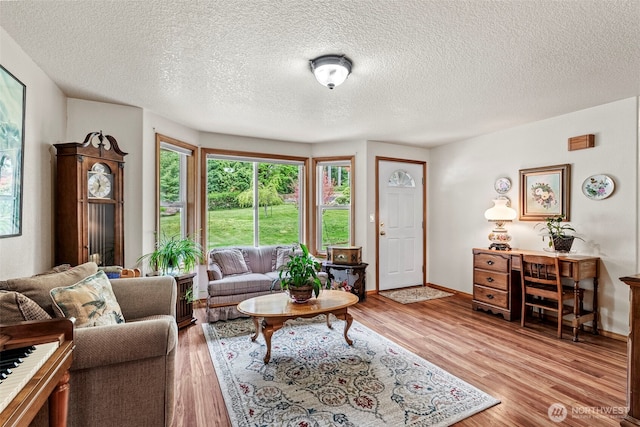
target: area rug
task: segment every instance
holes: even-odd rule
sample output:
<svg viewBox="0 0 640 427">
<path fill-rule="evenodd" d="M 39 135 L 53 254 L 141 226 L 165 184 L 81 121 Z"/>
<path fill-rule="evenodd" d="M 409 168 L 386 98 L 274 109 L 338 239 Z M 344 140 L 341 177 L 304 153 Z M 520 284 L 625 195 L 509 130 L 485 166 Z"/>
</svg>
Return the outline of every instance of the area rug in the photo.
<svg viewBox="0 0 640 427">
<path fill-rule="evenodd" d="M 413 303 L 433 299 L 451 296 L 454 294 L 432 288 L 423 286 L 396 290 L 383 291 L 379 292 L 379 295 L 386 297 L 403 304 Z"/>
<path fill-rule="evenodd" d="M 263 362 L 266 346 L 262 334 L 252 343 L 253 322 L 247 318 L 202 325 L 208 346 L 232 425 L 240 427 L 259 426 L 339 426 L 346 427 L 381 426 L 447 426 L 499 403 L 496 399 L 381 336 L 354 320 L 348 334 L 353 341 L 353 346 L 346 345 L 343 332 L 344 322 L 332 317 L 333 329 L 328 329 L 323 315 L 313 319 L 300 319 L 288 322 L 272 336 L 271 360 L 266 366 Z"/>
</svg>

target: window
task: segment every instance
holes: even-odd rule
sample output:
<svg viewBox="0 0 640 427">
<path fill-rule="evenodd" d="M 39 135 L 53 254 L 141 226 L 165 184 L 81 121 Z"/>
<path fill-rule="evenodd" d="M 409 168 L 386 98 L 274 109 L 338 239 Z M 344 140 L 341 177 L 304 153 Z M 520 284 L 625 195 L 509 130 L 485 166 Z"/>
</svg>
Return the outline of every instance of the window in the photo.
<svg viewBox="0 0 640 427">
<path fill-rule="evenodd" d="M 185 237 L 193 234 L 195 230 L 195 159 L 196 147 L 188 144 L 156 133 L 156 138 L 158 165 L 158 230 L 160 235 Z"/>
<path fill-rule="evenodd" d="M 352 219 L 352 187 L 353 157 L 346 158 L 314 159 L 315 218 L 315 249 L 317 253 L 326 253 L 327 246 L 337 245 L 346 246 L 353 244 Z"/>
<path fill-rule="evenodd" d="M 203 167 L 206 171 L 205 182 L 203 186 L 206 192 L 204 196 L 203 221 L 206 225 L 206 249 L 228 246 L 259 246 L 281 244 L 289 244 L 304 241 L 304 188 L 306 159 L 213 150 L 205 150 L 206 154 Z"/>
</svg>

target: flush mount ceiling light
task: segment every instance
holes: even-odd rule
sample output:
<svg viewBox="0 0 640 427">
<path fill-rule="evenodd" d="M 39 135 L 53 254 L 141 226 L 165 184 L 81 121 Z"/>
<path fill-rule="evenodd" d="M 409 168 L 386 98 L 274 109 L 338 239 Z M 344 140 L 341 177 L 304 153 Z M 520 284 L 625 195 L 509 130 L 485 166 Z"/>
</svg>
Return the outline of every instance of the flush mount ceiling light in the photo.
<svg viewBox="0 0 640 427">
<path fill-rule="evenodd" d="M 332 55 L 327 55 L 316 58 L 310 61 L 310 67 L 316 78 L 319 83 L 331 89 L 343 83 L 351 72 L 352 66 L 352 62 L 346 56 Z"/>
</svg>

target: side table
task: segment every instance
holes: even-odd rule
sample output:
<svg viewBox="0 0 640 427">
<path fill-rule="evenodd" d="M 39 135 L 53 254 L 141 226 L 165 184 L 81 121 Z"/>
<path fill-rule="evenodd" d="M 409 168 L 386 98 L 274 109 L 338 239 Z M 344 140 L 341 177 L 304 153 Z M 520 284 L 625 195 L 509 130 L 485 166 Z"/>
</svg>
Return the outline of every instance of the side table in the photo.
<svg viewBox="0 0 640 427">
<path fill-rule="evenodd" d="M 337 264 L 328 262 L 324 262 L 322 265 L 322 270 L 328 274 L 328 282 L 332 289 L 340 287 L 348 286 L 353 294 L 357 295 L 360 302 L 366 299 L 366 271 L 367 263 L 363 263 L 352 265 Z"/>
<path fill-rule="evenodd" d="M 193 302 L 187 300 L 186 295 L 189 289 L 193 289 L 193 279 L 196 275 L 196 273 L 181 275 L 175 277 L 177 285 L 176 317 L 178 328 L 180 328 L 193 324 L 197 321 L 193 316 Z"/>
</svg>

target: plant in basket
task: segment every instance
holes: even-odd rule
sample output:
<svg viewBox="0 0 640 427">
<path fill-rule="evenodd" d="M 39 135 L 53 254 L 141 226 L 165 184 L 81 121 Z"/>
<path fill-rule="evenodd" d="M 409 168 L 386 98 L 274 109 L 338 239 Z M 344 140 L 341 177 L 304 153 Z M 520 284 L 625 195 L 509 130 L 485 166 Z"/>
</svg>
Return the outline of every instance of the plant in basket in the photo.
<svg viewBox="0 0 640 427">
<path fill-rule="evenodd" d="M 279 272 L 279 280 L 281 289 L 287 291 L 292 299 L 296 302 L 305 302 L 311 298 L 312 294 L 318 297 L 321 289 L 321 282 L 317 275 L 321 265 L 314 257 L 310 255 L 308 249 L 304 244 L 300 244 L 302 253 L 297 253 L 291 254 L 289 260 L 282 268 Z"/>
<path fill-rule="evenodd" d="M 569 232 L 574 233 L 575 229 L 568 223 L 564 222 L 564 215 L 559 215 L 545 218 L 545 223 L 539 223 L 534 227 L 543 229 L 542 239 L 544 242 L 546 238 L 549 238 L 548 247 L 558 252 L 570 252 L 574 239 L 584 240 L 583 239 Z"/>
</svg>

